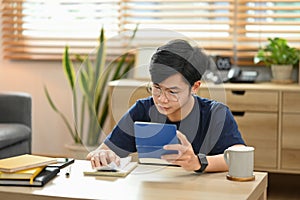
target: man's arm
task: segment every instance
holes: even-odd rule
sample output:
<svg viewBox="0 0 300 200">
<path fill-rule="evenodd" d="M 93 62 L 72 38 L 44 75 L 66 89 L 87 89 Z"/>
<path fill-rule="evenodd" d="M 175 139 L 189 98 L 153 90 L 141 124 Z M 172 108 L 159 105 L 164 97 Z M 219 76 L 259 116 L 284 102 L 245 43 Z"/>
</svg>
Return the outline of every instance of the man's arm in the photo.
<svg viewBox="0 0 300 200">
<path fill-rule="evenodd" d="M 224 159 L 223 154 L 217 154 L 219 155 L 208 156 L 207 155 L 208 165 L 205 171 L 207 172 L 211 172 L 226 171 L 228 170 L 228 167 Z"/>
<path fill-rule="evenodd" d="M 99 167 L 101 166 L 105 166 L 112 162 L 115 162 L 118 166 L 120 163 L 120 157 L 115 154 L 106 144 L 102 143 L 96 150 L 92 151 L 87 155 L 87 159 L 91 161 L 91 164 L 93 168 Z"/>
<path fill-rule="evenodd" d="M 181 144 L 171 145 L 166 145 L 163 149 L 170 150 L 176 150 L 180 153 L 178 154 L 177 154 L 166 155 L 162 156 L 162 159 L 168 160 L 167 161 L 180 166 L 189 171 L 195 171 L 200 169 L 201 167 L 198 157 L 194 152 L 192 146 L 185 136 L 181 132 L 177 131 L 177 135 L 179 139 L 181 142 Z M 219 155 L 207 156 L 208 165 L 206 169 L 204 170 L 207 172 L 212 172 L 227 171 L 228 167 L 224 159 L 223 154 L 217 154 Z"/>
</svg>

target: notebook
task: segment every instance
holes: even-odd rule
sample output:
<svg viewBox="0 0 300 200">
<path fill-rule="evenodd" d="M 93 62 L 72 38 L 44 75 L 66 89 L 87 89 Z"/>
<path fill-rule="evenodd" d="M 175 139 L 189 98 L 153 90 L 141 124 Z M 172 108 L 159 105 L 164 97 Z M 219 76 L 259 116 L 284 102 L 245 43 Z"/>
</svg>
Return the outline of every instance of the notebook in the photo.
<svg viewBox="0 0 300 200">
<path fill-rule="evenodd" d="M 26 186 L 41 187 L 43 186 L 51 180 L 59 173 L 60 169 L 57 167 L 45 167 L 33 180 L 31 183 L 29 180 L 19 179 L 0 179 L 0 185 L 7 186 Z"/>
<path fill-rule="evenodd" d="M 0 172 L 0 179 L 23 179 L 31 182 L 32 183 L 34 179 L 44 168 L 44 166 L 40 167 L 34 168 L 18 171 L 13 173 L 10 173 Z"/>
<path fill-rule="evenodd" d="M 136 145 L 138 156 L 139 163 L 144 164 L 153 164 L 172 165 L 161 158 L 162 155 L 167 154 L 176 154 L 179 152 L 172 150 L 167 150 L 163 149 L 163 146 L 169 144 L 178 144 L 179 142 L 176 133 L 176 125 L 172 124 L 166 124 L 147 122 L 134 122 L 134 129 Z"/>
<path fill-rule="evenodd" d="M 52 163 L 56 163 L 57 162 L 56 158 L 53 158 L 44 156 L 40 156 L 28 154 L 23 154 L 25 155 L 16 156 L 8 158 L 2 159 L 0 161 L 0 171 L 10 173 L 22 170 L 38 167 L 43 166 L 45 166 Z"/>
<path fill-rule="evenodd" d="M 113 162 L 106 166 L 99 167 L 91 171 L 84 171 L 84 175 L 89 176 L 105 176 L 120 177 L 124 177 L 128 175 L 137 165 L 137 162 L 131 162 L 131 156 L 123 158 L 120 159 L 120 166 L 118 166 Z"/>
</svg>

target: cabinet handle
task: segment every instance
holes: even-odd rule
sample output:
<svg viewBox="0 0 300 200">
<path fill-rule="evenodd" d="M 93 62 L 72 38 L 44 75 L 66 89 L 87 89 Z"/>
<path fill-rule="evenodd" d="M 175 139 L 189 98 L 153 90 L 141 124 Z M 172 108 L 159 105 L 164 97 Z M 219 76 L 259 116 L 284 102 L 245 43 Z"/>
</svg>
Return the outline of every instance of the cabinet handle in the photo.
<svg viewBox="0 0 300 200">
<path fill-rule="evenodd" d="M 245 93 L 245 91 L 243 90 L 237 90 L 239 91 L 235 90 L 230 91 L 233 93 L 231 94 L 238 95 L 244 95 Z"/>
<path fill-rule="evenodd" d="M 245 112 L 241 111 L 232 111 L 232 114 L 235 116 L 244 116 L 245 114 Z"/>
</svg>

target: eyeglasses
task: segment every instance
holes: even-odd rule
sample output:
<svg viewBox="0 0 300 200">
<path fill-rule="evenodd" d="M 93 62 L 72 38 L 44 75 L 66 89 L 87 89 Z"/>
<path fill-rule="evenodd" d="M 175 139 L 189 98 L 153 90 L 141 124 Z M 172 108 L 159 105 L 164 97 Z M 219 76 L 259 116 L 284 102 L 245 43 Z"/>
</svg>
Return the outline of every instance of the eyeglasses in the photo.
<svg viewBox="0 0 300 200">
<path fill-rule="evenodd" d="M 148 91 L 154 96 L 158 97 L 162 95 L 163 94 L 164 94 L 166 98 L 170 101 L 178 101 L 179 99 L 179 95 L 178 97 L 179 92 L 170 90 L 171 89 L 166 89 L 164 90 L 158 86 L 156 85 L 151 85 L 148 87 Z"/>
</svg>

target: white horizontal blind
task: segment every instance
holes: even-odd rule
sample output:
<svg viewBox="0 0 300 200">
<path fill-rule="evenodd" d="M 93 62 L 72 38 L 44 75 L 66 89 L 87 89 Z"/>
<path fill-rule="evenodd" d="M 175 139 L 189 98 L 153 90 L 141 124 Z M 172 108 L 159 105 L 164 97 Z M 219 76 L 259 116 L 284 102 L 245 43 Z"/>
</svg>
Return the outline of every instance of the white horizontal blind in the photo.
<svg viewBox="0 0 300 200">
<path fill-rule="evenodd" d="M 90 51 L 95 42 L 101 26 L 103 24 L 109 37 L 122 34 L 128 30 L 133 30 L 139 22 L 139 28 L 136 43 L 139 47 L 144 47 L 158 45 L 179 35 L 197 41 L 199 45 L 213 54 L 219 54 L 233 56 L 233 46 L 234 0 L 207 0 L 199 1 L 193 0 L 186 1 L 170 0 L 166 1 L 150 0 L 143 1 L 135 0 L 115 0 L 81 1 L 53 0 L 49 1 L 35 0 L 3 0 L 4 11 L 2 15 L 3 19 L 3 33 L 5 58 L 12 59 L 59 59 L 62 52 L 62 48 L 66 43 L 71 46 L 70 51 L 78 53 L 85 53 Z M 119 42 L 110 42 L 110 45 L 117 47 L 122 45 L 122 38 Z"/>
<path fill-rule="evenodd" d="M 135 44 L 140 48 L 151 47 L 156 47 L 171 39 L 180 37 L 193 41 L 212 55 L 230 56 L 233 63 L 242 66 L 254 65 L 253 58 L 259 47 L 266 43 L 268 37 L 285 37 L 291 46 L 300 48 L 300 1 L 292 0 L 190 0 L 183 1 L 175 0 L 53 0 L 46 1 L 41 0 L 2 0 L 1 6 L 2 36 L 4 55 L 5 59 L 19 59 L 60 60 L 65 45 L 69 44 L 71 53 L 87 54 L 91 52 L 97 44 L 97 39 L 103 24 L 106 36 L 109 40 L 107 54 L 112 55 L 118 55 L 127 42 L 126 38 L 139 23 Z"/>
<path fill-rule="evenodd" d="M 205 49 L 208 53 L 233 57 L 233 51 L 234 45 L 233 41 L 234 25 L 234 0 L 188 0 L 184 1 L 172 0 L 128 0 L 121 3 L 122 17 L 121 16 L 122 22 L 121 23 L 124 30 L 132 30 L 135 24 L 139 23 L 139 28 L 136 39 L 137 43 L 140 48 L 156 46 L 156 47 L 171 39 L 178 38 L 184 38 L 195 42 L 201 47 Z"/>
<path fill-rule="evenodd" d="M 70 53 L 74 52 L 82 54 L 88 54 L 92 52 L 97 44 L 97 39 L 100 35 L 101 26 L 104 26 L 106 36 L 111 37 L 119 35 L 119 15 L 120 7 L 119 0 L 82 0 L 84 1 L 52 0 L 47 1 L 41 0 L 3 0 L 2 5 L 3 42 L 4 50 L 4 58 L 11 59 L 17 59 L 60 60 L 65 45 L 70 45 Z M 114 46 L 113 42 L 109 43 Z"/>
<path fill-rule="evenodd" d="M 281 37 L 286 39 L 289 45 L 295 47 L 300 48 L 300 1 L 292 0 L 239 0 L 237 6 L 237 21 L 236 25 L 237 33 L 237 63 L 239 66 L 248 65 L 253 65 L 253 57 L 256 53 L 258 48 L 265 45 L 267 41 L 267 38 Z"/>
</svg>

